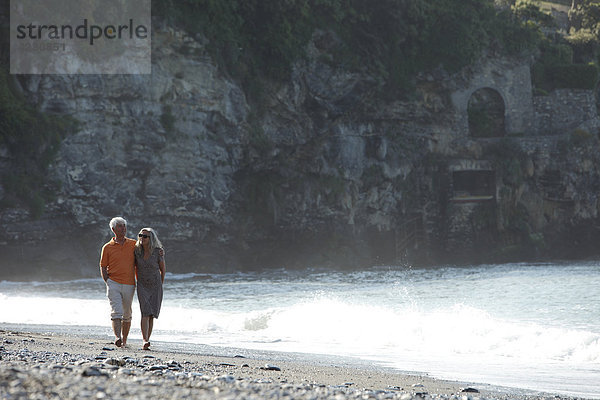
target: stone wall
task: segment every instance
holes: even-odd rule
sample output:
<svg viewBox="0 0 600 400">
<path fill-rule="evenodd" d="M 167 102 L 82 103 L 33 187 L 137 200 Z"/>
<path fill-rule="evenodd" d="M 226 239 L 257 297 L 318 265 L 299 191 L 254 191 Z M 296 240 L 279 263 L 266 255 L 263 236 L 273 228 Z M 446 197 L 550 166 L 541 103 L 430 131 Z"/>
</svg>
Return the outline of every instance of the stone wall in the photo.
<svg viewBox="0 0 600 400">
<path fill-rule="evenodd" d="M 539 135 L 547 135 L 567 133 L 579 128 L 586 130 L 591 133 L 596 133 L 599 127 L 597 106 L 597 102 L 593 91 L 589 90 L 565 89 L 558 89 L 553 91 L 548 96 L 533 96 L 533 102 L 535 117 L 535 133 Z"/>
<path fill-rule="evenodd" d="M 531 100 L 532 96 L 532 90 L 529 65 L 523 61 L 519 62 L 501 59 L 488 61 L 475 67 L 470 77 L 464 86 L 454 91 L 451 95 L 451 100 L 458 114 L 460 130 L 464 135 L 468 135 L 468 115 L 467 111 L 470 98 L 475 91 L 484 88 L 489 88 L 498 92 L 504 101 L 505 107 L 505 127 L 508 134 L 527 132 L 531 129 L 531 122 L 534 114 Z"/>
<path fill-rule="evenodd" d="M 529 64 L 526 60 L 514 61 L 500 59 L 488 61 L 472 68 L 470 75 L 462 86 L 453 91 L 451 95 L 451 101 L 457 113 L 458 125 L 458 135 L 463 136 L 469 135 L 468 118 L 468 105 L 473 93 L 480 89 L 487 88 L 494 90 L 501 96 L 505 106 L 505 126 L 507 135 L 552 135 L 569 133 L 578 128 L 595 134 L 600 128 L 597 100 L 593 90 L 577 89 L 557 89 L 545 96 L 533 96 Z"/>
</svg>

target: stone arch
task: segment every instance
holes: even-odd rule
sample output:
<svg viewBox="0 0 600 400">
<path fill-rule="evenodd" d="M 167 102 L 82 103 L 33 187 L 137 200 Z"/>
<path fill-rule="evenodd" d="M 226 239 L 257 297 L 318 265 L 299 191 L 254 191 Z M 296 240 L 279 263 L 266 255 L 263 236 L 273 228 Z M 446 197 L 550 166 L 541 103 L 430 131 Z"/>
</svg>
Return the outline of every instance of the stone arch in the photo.
<svg viewBox="0 0 600 400">
<path fill-rule="evenodd" d="M 485 87 L 476 90 L 472 93 L 468 101 L 467 107 L 469 134 L 474 137 L 502 137 L 506 135 L 505 118 L 505 102 L 501 94 L 495 89 L 489 87 Z"/>
</svg>

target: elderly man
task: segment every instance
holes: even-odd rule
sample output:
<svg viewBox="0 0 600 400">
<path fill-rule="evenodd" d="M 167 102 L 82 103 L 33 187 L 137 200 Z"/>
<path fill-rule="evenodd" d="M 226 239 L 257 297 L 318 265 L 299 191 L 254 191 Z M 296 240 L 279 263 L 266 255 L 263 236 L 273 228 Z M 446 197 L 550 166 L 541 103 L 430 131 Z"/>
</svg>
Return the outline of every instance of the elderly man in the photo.
<svg viewBox="0 0 600 400">
<path fill-rule="evenodd" d="M 107 285 L 107 296 L 110 304 L 112 325 L 115 337 L 114 344 L 118 347 L 125 346 L 131 325 L 132 313 L 132 305 L 135 289 L 135 262 L 134 251 L 136 240 L 125 237 L 127 230 L 127 221 L 120 217 L 116 217 L 111 220 L 109 225 L 115 236 L 102 247 L 100 263 L 101 275 Z"/>
</svg>

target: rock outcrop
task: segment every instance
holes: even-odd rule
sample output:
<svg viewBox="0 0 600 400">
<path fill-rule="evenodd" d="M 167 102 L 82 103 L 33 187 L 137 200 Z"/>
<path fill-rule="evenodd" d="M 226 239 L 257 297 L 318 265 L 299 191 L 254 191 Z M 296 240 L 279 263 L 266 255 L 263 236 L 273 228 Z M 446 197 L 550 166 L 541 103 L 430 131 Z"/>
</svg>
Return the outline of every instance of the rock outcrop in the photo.
<svg viewBox="0 0 600 400">
<path fill-rule="evenodd" d="M 129 219 L 130 236 L 146 225 L 156 228 L 167 248 L 167 260 L 170 271 L 219 271 L 258 267 L 326 266 L 351 267 L 356 265 L 498 261 L 519 257 L 555 257 L 583 255 L 597 230 L 599 177 L 598 120 L 593 93 L 589 91 L 566 91 L 541 99 L 532 97 L 528 60 L 486 59 L 452 76 L 440 70 L 419 77 L 413 100 L 384 100 L 375 77 L 340 70 L 323 61 L 327 47 L 311 45 L 308 59 L 297 62 L 287 83 L 267 85 L 262 115 L 255 113 L 242 88 L 218 68 L 207 53 L 202 40 L 162 26 L 153 32 L 152 75 L 76 75 L 18 76 L 24 94 L 43 111 L 69 115 L 80 121 L 80 131 L 64 140 L 58 157 L 51 166 L 51 177 L 63 183 L 56 197 L 39 220 L 32 220 L 25 209 L 11 208 L 0 211 L 0 242 L 3 270 L 18 274 L 25 269 L 53 275 L 96 274 L 100 247 L 110 236 L 108 221 L 117 214 Z M 468 111 L 476 90 L 490 90 L 502 109 L 501 137 L 479 137 L 473 134 L 474 116 Z M 0 157 L 11 158 L 7 151 L 0 151 Z"/>
</svg>

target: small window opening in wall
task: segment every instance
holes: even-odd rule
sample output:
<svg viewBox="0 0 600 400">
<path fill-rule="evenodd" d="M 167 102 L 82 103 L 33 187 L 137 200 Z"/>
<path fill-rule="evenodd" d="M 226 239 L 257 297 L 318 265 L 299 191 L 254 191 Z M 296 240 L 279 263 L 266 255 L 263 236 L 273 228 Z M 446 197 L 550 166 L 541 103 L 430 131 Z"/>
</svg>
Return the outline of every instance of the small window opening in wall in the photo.
<svg viewBox="0 0 600 400">
<path fill-rule="evenodd" d="M 491 200 L 495 198 L 495 172 L 488 170 L 465 170 L 463 171 L 454 171 L 452 174 L 452 200 L 466 202 Z"/>
</svg>

